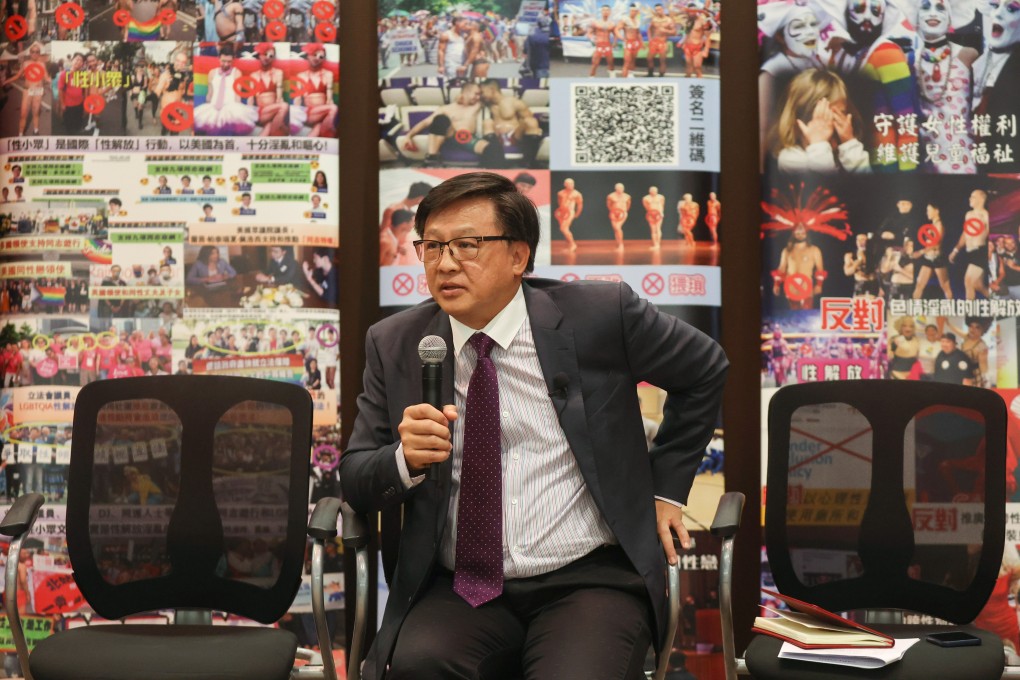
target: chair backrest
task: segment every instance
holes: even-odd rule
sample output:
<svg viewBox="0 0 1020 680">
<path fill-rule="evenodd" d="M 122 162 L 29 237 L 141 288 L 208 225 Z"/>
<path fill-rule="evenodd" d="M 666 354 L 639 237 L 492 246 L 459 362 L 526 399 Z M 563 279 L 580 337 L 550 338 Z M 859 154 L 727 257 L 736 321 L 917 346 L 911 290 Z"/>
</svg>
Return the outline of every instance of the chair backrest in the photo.
<svg viewBox="0 0 1020 680">
<path fill-rule="evenodd" d="M 104 618 L 117 619 L 132 613 L 173 608 L 194 608 L 231 612 L 265 624 L 276 621 L 287 611 L 300 585 L 305 551 L 313 404 L 307 390 L 284 382 L 220 376 L 158 376 L 94 382 L 82 388 L 75 404 L 67 509 L 68 550 L 77 584 L 91 607 Z"/>
<path fill-rule="evenodd" d="M 868 380 L 799 384 L 781 388 L 770 401 L 768 421 L 768 464 L 765 533 L 769 564 L 775 584 L 782 593 L 837 611 L 886 608 L 912 610 L 959 623 L 973 621 L 993 590 L 1003 554 L 1005 526 L 1005 462 L 1007 415 L 1004 400 L 991 390 L 929 382 Z"/>
</svg>

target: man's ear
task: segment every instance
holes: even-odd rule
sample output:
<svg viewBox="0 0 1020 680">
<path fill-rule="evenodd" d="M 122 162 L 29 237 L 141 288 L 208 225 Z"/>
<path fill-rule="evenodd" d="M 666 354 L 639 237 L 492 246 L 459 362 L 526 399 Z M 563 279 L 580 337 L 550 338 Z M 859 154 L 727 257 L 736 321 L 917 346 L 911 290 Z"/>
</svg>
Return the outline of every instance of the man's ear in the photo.
<svg viewBox="0 0 1020 680">
<path fill-rule="evenodd" d="M 513 267 L 513 271 L 515 275 L 519 276 L 523 275 L 527 267 L 531 252 L 530 246 L 525 241 L 514 241 L 510 244 L 512 251 Z"/>
</svg>

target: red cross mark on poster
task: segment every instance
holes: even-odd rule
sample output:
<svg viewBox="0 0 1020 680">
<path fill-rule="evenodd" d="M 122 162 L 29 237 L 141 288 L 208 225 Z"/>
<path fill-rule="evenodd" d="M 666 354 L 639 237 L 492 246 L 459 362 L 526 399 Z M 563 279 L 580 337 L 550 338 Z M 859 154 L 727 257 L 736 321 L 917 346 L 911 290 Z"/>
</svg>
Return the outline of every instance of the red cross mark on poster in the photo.
<svg viewBox="0 0 1020 680">
<path fill-rule="evenodd" d="M 192 106 L 177 102 L 164 107 L 160 115 L 161 120 L 164 126 L 169 130 L 173 132 L 181 132 L 191 126 L 193 121 L 193 111 Z"/>
<path fill-rule="evenodd" d="M 665 283 L 663 277 L 656 273 L 647 274 L 642 281 L 642 288 L 645 293 L 652 296 L 660 294 L 664 289 Z"/>
<path fill-rule="evenodd" d="M 265 28 L 265 35 L 268 41 L 278 42 L 284 40 L 286 33 L 286 28 L 282 21 L 276 20 L 268 22 Z"/>
<path fill-rule="evenodd" d="M 336 36 L 336 27 L 331 23 L 325 22 L 321 22 L 316 25 L 314 33 L 317 39 L 322 42 L 332 42 Z"/>
<path fill-rule="evenodd" d="M 831 452 L 836 451 L 870 463 L 870 457 L 849 449 L 846 445 L 859 438 L 872 432 L 871 426 L 866 428 L 846 438 L 836 442 L 830 442 L 816 434 L 792 426 L 789 432 L 797 434 L 818 442 L 822 445 L 820 450 L 790 466 L 789 471 L 804 467 L 816 460 Z"/>
<path fill-rule="evenodd" d="M 249 76 L 243 76 L 234 81 L 233 88 L 234 92 L 240 97 L 245 99 L 254 96 L 256 89 L 256 83 L 253 77 Z"/>
<path fill-rule="evenodd" d="M 455 140 L 460 144 L 467 144 L 471 140 L 472 136 L 471 132 L 466 129 L 458 129 L 455 134 Z"/>
<path fill-rule="evenodd" d="M 130 23 L 131 18 L 131 14 L 128 10 L 120 9 L 113 14 L 113 23 L 117 26 L 122 28 Z"/>
<path fill-rule="evenodd" d="M 938 244 L 941 240 L 941 234 L 938 228 L 934 225 L 929 223 L 921 226 L 918 231 L 918 241 L 925 247 L 931 247 Z"/>
<path fill-rule="evenodd" d="M 568 273 L 561 275 L 561 280 L 565 282 L 571 282 L 579 280 L 579 276 L 573 273 Z"/>
<path fill-rule="evenodd" d="M 312 15 L 317 19 L 321 21 L 331 20 L 335 13 L 335 7 L 334 3 L 323 0 L 319 0 L 313 4 L 311 11 Z"/>
<path fill-rule="evenodd" d="M 65 2 L 56 8 L 54 15 L 56 23 L 61 27 L 68 30 L 72 30 L 77 28 L 83 24 L 85 16 L 83 8 L 77 2 Z"/>
<path fill-rule="evenodd" d="M 414 278 L 410 275 L 406 273 L 401 273 L 394 277 L 392 284 L 392 287 L 395 293 L 400 296 L 407 296 L 414 290 Z"/>
<path fill-rule="evenodd" d="M 784 284 L 784 291 L 788 299 L 795 302 L 799 302 L 805 300 L 811 296 L 812 292 L 812 288 L 811 281 L 808 276 L 800 273 L 796 273 L 786 277 Z"/>
<path fill-rule="evenodd" d="M 106 101 L 102 95 L 94 94 L 86 97 L 83 104 L 84 112 L 95 115 L 99 114 L 105 109 Z"/>
<path fill-rule="evenodd" d="M 7 19 L 4 26 L 6 35 L 9 41 L 18 41 L 27 34 L 28 26 L 26 19 L 19 15 L 14 15 Z"/>
<path fill-rule="evenodd" d="M 302 97 L 308 93 L 309 84 L 305 81 L 301 79 L 294 79 L 290 84 L 291 98 L 295 98 Z"/>
<path fill-rule="evenodd" d="M 45 75 L 45 68 L 41 63 L 32 62 L 27 65 L 24 70 L 24 76 L 26 81 L 34 83 L 42 80 Z"/>
<path fill-rule="evenodd" d="M 270 19 L 278 19 L 282 17 L 285 10 L 285 6 L 281 0 L 268 0 L 263 6 L 263 12 L 264 16 Z"/>
<path fill-rule="evenodd" d="M 159 16 L 160 22 L 164 25 L 168 26 L 174 24 L 177 19 L 177 15 L 176 11 L 171 8 L 166 8 L 160 12 Z"/>
<path fill-rule="evenodd" d="M 983 221 L 977 218 L 970 218 L 965 221 L 964 230 L 967 235 L 973 237 L 980 236 L 985 230 L 985 225 Z"/>
</svg>

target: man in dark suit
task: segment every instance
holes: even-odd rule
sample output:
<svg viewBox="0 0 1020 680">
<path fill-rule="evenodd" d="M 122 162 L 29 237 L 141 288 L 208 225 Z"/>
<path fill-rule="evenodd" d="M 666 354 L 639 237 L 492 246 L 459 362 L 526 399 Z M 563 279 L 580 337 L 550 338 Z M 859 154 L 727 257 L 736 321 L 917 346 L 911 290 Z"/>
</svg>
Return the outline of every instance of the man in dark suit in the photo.
<svg viewBox="0 0 1020 680">
<path fill-rule="evenodd" d="M 487 172 L 454 177 L 433 189 L 417 209 L 416 230 L 423 240 L 415 242 L 434 300 L 385 319 L 368 330 L 364 391 L 358 399 L 359 414 L 339 471 L 345 499 L 358 511 L 369 512 L 403 503 L 403 522 L 396 570 L 381 627 L 364 665 L 366 678 L 403 678 L 494 678 L 515 667 L 529 679 L 641 679 L 647 644 L 665 635 L 663 552 L 675 564 L 671 530 L 688 546 L 682 508 L 716 422 L 727 361 L 713 340 L 639 298 L 623 283 L 575 283 L 523 278 L 533 267 L 540 225 L 534 205 L 508 179 Z M 442 336 L 451 351 L 443 365 L 443 410 L 423 403 L 417 345 L 426 334 Z M 645 380 L 668 392 L 656 446 L 648 451 L 635 387 Z M 425 479 L 428 465 L 440 465 L 440 480 Z"/>
</svg>

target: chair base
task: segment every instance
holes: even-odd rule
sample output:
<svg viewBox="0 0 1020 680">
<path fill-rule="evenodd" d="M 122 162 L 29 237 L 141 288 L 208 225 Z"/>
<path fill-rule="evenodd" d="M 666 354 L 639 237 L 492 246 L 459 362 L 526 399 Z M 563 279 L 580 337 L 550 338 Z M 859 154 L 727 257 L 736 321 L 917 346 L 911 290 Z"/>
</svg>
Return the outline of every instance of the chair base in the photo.
<svg viewBox="0 0 1020 680">
<path fill-rule="evenodd" d="M 758 635 L 753 638 L 745 654 L 746 665 L 755 680 L 827 680 L 831 678 L 857 678 L 875 680 L 998 680 L 1002 675 L 1004 664 L 1003 644 L 995 634 L 969 626 L 955 627 L 951 630 L 963 630 L 982 639 L 981 646 L 944 648 L 926 642 L 925 637 L 930 634 L 951 629 L 943 626 L 874 625 L 873 628 L 896 638 L 920 638 L 919 642 L 909 649 L 902 660 L 878 669 L 858 669 L 834 665 L 778 659 L 778 653 L 784 641 L 765 635 Z"/>
<path fill-rule="evenodd" d="M 288 680 L 297 648 L 297 638 L 290 631 L 249 626 L 153 625 L 96 625 L 69 630 L 43 640 L 33 650 L 29 663 L 33 677 L 37 680 L 179 680 Z"/>
</svg>

